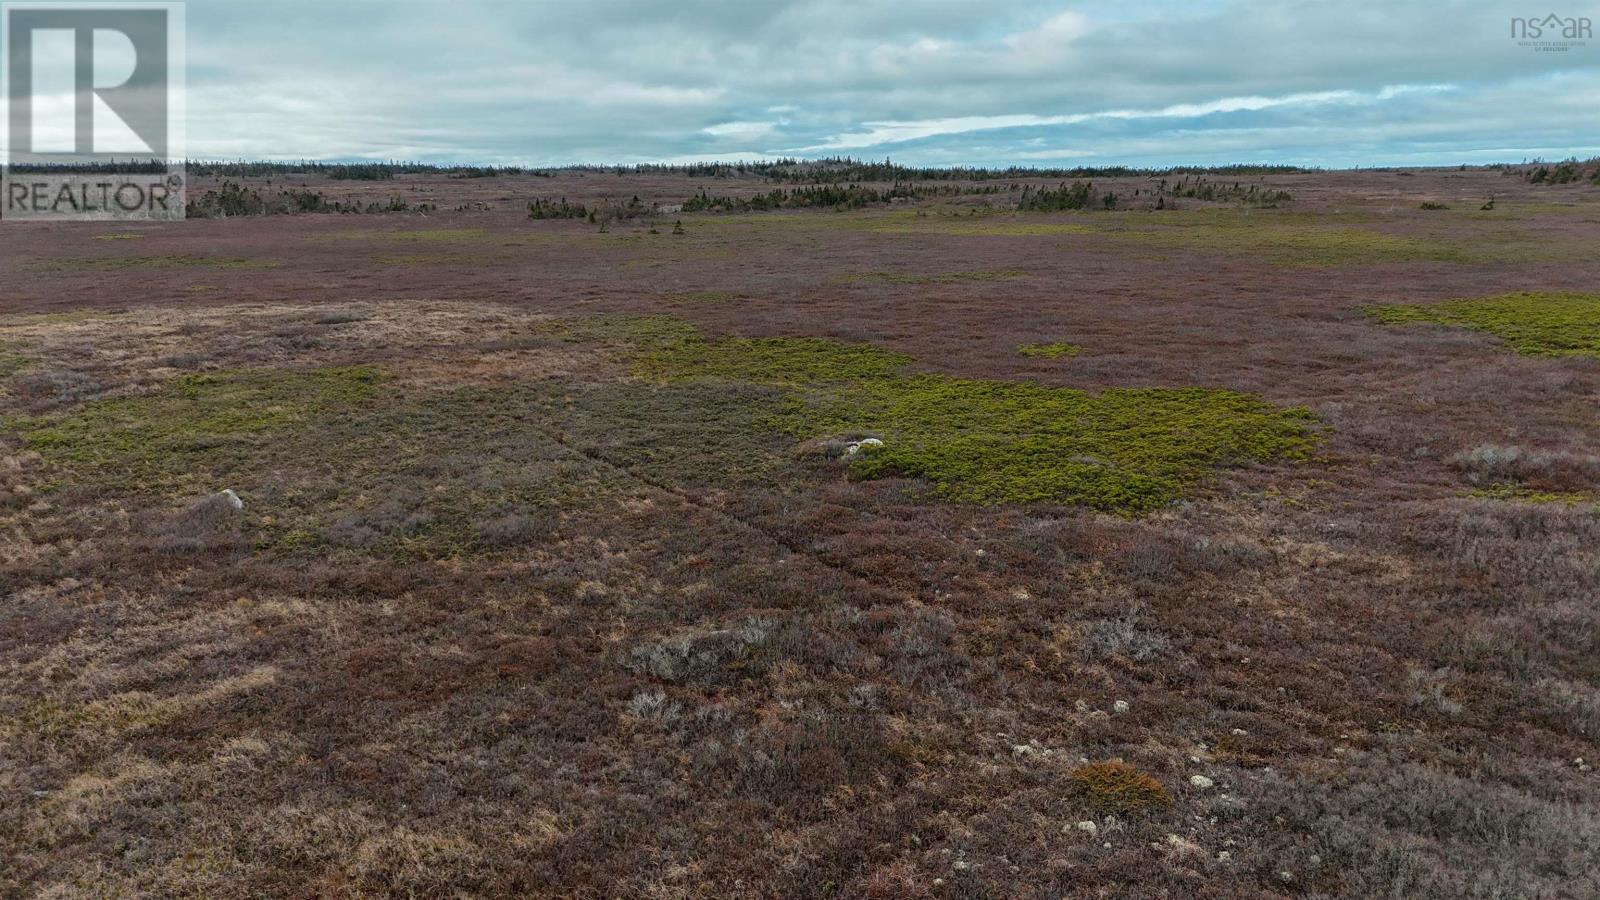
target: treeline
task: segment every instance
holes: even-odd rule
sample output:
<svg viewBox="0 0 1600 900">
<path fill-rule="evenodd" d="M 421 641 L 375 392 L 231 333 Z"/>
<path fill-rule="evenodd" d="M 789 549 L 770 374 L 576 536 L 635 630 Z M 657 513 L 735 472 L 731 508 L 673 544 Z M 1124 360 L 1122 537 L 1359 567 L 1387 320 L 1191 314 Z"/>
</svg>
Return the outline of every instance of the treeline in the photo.
<svg viewBox="0 0 1600 900">
<path fill-rule="evenodd" d="M 189 161 L 182 166 L 189 176 L 204 178 L 263 178 L 305 176 L 321 176 L 336 180 L 371 181 L 392 180 L 403 175 L 439 175 L 455 178 L 478 178 L 514 175 L 553 176 L 553 171 L 509 166 L 440 166 L 416 163 L 325 163 L 308 161 L 292 162 L 233 162 Z M 170 166 L 160 161 L 131 160 L 126 162 L 108 162 L 60 164 L 29 163 L 10 166 L 10 171 L 21 173 L 67 174 L 110 174 L 119 173 L 152 174 L 168 172 Z"/>
<path fill-rule="evenodd" d="M 1162 179 L 1157 188 L 1158 198 L 1164 195 L 1215 202 L 1234 202 L 1257 207 L 1274 207 L 1281 203 L 1292 200 L 1292 194 L 1283 190 L 1277 190 L 1258 185 L 1245 185 L 1239 182 L 1229 184 L 1206 180 L 1203 176 L 1185 176 L 1169 188 L 1166 179 Z"/>
<path fill-rule="evenodd" d="M 13 173 L 75 175 L 114 174 L 164 174 L 169 172 L 171 167 L 166 163 L 158 160 L 137 160 L 131 159 L 127 161 L 118 161 L 87 163 L 22 163 L 7 165 L 6 170 Z"/>
<path fill-rule="evenodd" d="M 1117 194 L 1110 192 L 1096 196 L 1091 182 L 1079 181 L 1070 185 L 1062 184 L 1058 189 L 1024 187 L 1017 207 L 1019 211 L 1049 212 L 1098 208 L 1115 209 L 1118 202 Z"/>
<path fill-rule="evenodd" d="M 885 161 L 862 161 L 846 157 L 809 160 L 788 158 L 765 161 L 685 164 L 581 165 L 547 168 L 496 166 L 443 165 L 406 162 L 363 163 L 212 161 L 189 161 L 186 169 L 196 177 L 229 178 L 257 178 L 301 175 L 346 180 L 379 181 L 410 175 L 427 175 L 460 178 L 479 178 L 521 175 L 551 177 L 560 171 L 614 175 L 673 176 L 710 179 L 727 178 L 758 178 L 779 183 L 802 184 L 987 181 L 1042 179 L 1080 180 L 1133 177 L 1171 177 L 1189 174 L 1234 177 L 1303 173 L 1311 170 L 1292 166 L 1244 164 L 1212 167 L 1192 166 L 1141 168 L 1122 166 L 1056 168 L 1008 167 L 910 167 Z M 73 170 L 78 171 L 113 171 L 109 166 Z M 118 165 L 115 171 L 129 171 L 126 166 Z"/>
<path fill-rule="evenodd" d="M 1077 180 L 1052 188 L 1014 182 L 1008 184 L 973 186 L 895 182 L 888 189 L 859 184 L 824 184 L 775 189 L 748 197 L 713 195 L 705 188 L 682 204 L 682 212 L 756 212 L 785 209 L 824 208 L 846 210 L 939 196 L 965 196 L 1019 193 L 1015 209 L 1027 212 L 1049 212 L 1122 208 L 1129 197 L 1110 191 L 1096 191 L 1093 181 Z M 1167 208 L 1169 199 L 1184 198 L 1215 202 L 1235 202 L 1267 208 L 1292 199 L 1290 192 L 1237 182 L 1222 183 L 1186 176 L 1174 183 L 1162 178 L 1153 191 L 1155 209 Z M 536 201 L 529 209 L 533 218 L 567 218 L 583 216 L 583 207 L 562 202 Z M 1135 188 L 1131 193 L 1134 199 L 1147 191 Z"/>
<path fill-rule="evenodd" d="M 1192 174 L 1238 177 L 1309 172 L 1296 166 L 1243 164 L 1211 167 L 1183 166 L 1164 168 L 1139 168 L 1122 166 L 1057 168 L 1007 167 L 908 167 L 885 160 L 881 162 L 860 161 L 846 156 L 813 160 L 787 158 L 765 161 L 669 165 L 649 164 L 602 166 L 572 166 L 570 170 L 620 175 L 673 175 L 704 178 L 760 177 L 775 182 L 824 184 L 855 182 L 955 181 L 1013 180 L 1042 178 L 1072 180 L 1127 177 L 1156 177 Z"/>
<path fill-rule="evenodd" d="M 552 201 L 544 199 L 536 199 L 528 205 L 530 219 L 588 219 L 591 215 L 591 210 L 583 204 L 576 204 L 570 203 L 564 197 L 557 201 Z"/>
<path fill-rule="evenodd" d="M 306 189 L 282 189 L 275 193 L 264 193 L 226 180 L 220 187 L 197 195 L 190 193 L 186 207 L 186 216 L 190 218 L 219 218 L 287 214 L 331 213 L 338 214 L 369 214 L 403 212 L 427 213 L 436 210 L 432 204 L 413 204 L 398 198 L 383 202 L 373 201 L 365 203 L 332 201 L 319 192 Z"/>
<path fill-rule="evenodd" d="M 685 201 L 681 208 L 685 212 L 751 212 L 784 209 L 814 208 L 857 209 L 868 206 L 887 204 L 900 199 L 908 200 L 954 192 L 950 188 L 921 186 L 897 182 L 888 188 L 882 189 L 856 184 L 833 184 L 797 187 L 792 189 L 777 188 L 751 197 L 713 196 L 704 189 L 697 195 Z"/>
<path fill-rule="evenodd" d="M 501 166 L 443 165 L 398 161 L 358 163 L 259 161 L 188 161 L 185 168 L 193 176 L 203 178 L 262 178 L 296 176 L 320 176 L 338 180 L 383 181 L 405 176 L 442 176 L 454 178 L 483 178 L 505 176 L 551 177 L 559 171 L 620 175 L 660 175 L 710 179 L 727 178 L 758 178 L 777 183 L 802 184 L 987 181 L 1043 179 L 1078 180 L 1132 177 L 1169 177 L 1188 175 L 1238 177 L 1309 172 L 1294 166 L 1241 164 L 1215 167 L 1189 166 L 1146 168 L 1119 166 L 1056 168 L 1006 167 L 910 167 L 884 161 L 862 161 L 844 157 L 811 160 L 788 158 L 765 161 L 685 164 L 583 165 L 549 168 Z M 18 166 L 15 171 L 53 171 L 65 173 L 148 172 L 167 171 L 161 162 L 137 163 Z"/>
<path fill-rule="evenodd" d="M 644 202 L 639 196 L 635 195 L 626 201 L 609 200 L 592 207 L 579 203 L 571 203 L 564 197 L 558 200 L 539 198 L 528 204 L 529 219 L 581 219 L 600 224 L 603 231 L 612 222 L 656 217 L 664 213 L 659 204 Z"/>
<path fill-rule="evenodd" d="M 1213 202 L 1235 202 L 1260 207 L 1274 207 L 1293 198 L 1290 192 L 1234 182 L 1230 184 L 1210 181 L 1198 176 L 1185 176 L 1173 184 L 1163 177 L 1155 188 L 1155 210 L 1168 208 L 1168 198 L 1182 198 Z M 1063 183 L 1056 188 L 1024 186 L 1017 207 L 1019 211 L 1048 212 L 1094 209 L 1114 210 L 1120 207 L 1125 199 L 1114 192 L 1097 193 L 1090 181 L 1075 181 L 1070 184 Z M 1133 196 L 1138 197 L 1143 191 L 1135 188 Z"/>
<path fill-rule="evenodd" d="M 310 161 L 290 162 L 192 162 L 187 163 L 187 171 L 195 177 L 230 178 L 264 178 L 290 176 L 320 176 L 338 180 L 381 181 L 409 175 L 426 175 L 456 178 L 481 178 L 511 175 L 530 175 L 550 177 L 551 171 L 511 166 L 475 166 L 453 165 L 444 166 L 420 163 L 395 162 L 375 163 L 327 163 Z"/>
<path fill-rule="evenodd" d="M 1586 161 L 1571 159 L 1553 165 L 1541 163 L 1526 171 L 1524 176 L 1529 183 L 1558 185 L 1586 181 L 1600 185 L 1600 158 L 1594 158 Z"/>
<path fill-rule="evenodd" d="M 1121 166 L 1056 168 L 1007 167 L 1003 168 L 971 167 L 909 167 L 896 164 L 887 159 L 882 162 L 863 162 L 846 157 L 810 161 L 787 160 L 775 164 L 768 177 L 791 181 L 835 180 L 840 181 L 968 181 L 1036 179 L 1086 180 L 1112 178 L 1155 177 L 1189 174 L 1242 176 L 1301 173 L 1307 170 L 1298 167 L 1270 165 L 1234 165 L 1215 167 L 1140 168 Z"/>
</svg>

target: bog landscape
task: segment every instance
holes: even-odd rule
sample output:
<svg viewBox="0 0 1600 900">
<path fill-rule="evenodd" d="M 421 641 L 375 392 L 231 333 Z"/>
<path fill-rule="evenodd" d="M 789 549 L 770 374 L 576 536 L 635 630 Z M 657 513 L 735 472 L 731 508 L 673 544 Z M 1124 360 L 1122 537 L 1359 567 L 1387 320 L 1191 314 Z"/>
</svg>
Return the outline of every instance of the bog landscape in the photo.
<svg viewBox="0 0 1600 900">
<path fill-rule="evenodd" d="M 833 161 L 547 170 L 244 164 L 194 167 L 187 222 L 16 225 L 0 248 L 0 895 L 55 897 L 1239 897 L 1572 898 L 1600 896 L 1600 256 L 1600 162 L 1426 169 L 953 170 Z"/>
</svg>

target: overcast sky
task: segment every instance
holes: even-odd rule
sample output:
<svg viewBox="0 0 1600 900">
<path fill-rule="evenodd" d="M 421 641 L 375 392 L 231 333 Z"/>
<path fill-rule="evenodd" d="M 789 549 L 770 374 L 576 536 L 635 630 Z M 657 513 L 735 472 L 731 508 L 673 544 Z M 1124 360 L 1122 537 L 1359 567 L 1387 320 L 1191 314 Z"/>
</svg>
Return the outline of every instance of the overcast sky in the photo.
<svg viewBox="0 0 1600 900">
<path fill-rule="evenodd" d="M 1560 52 L 1538 52 L 1511 37 L 1512 16 L 1586 16 L 1600 22 L 1600 3 L 1550 0 L 1503 2 L 1157 2 L 977 2 L 973 0 L 523 0 L 193 0 L 188 4 L 189 152 L 197 158 L 355 158 L 545 164 L 843 155 L 928 164 L 1155 164 L 1260 161 L 1314 165 L 1444 164 L 1600 155 L 1600 41 Z"/>
</svg>

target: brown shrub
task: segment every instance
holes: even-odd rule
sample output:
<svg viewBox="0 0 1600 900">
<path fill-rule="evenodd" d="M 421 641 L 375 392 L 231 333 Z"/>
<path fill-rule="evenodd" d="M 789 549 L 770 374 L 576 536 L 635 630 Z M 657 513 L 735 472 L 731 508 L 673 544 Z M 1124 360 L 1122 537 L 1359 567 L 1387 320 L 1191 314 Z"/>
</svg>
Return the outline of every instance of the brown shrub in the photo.
<svg viewBox="0 0 1600 900">
<path fill-rule="evenodd" d="M 1092 659 L 1104 659 L 1121 657 L 1137 662 L 1144 662 L 1159 658 L 1169 647 L 1169 640 L 1162 633 L 1140 626 L 1138 610 L 1133 609 L 1114 619 L 1098 619 L 1087 624 L 1084 629 L 1083 648 L 1085 655 Z"/>
<path fill-rule="evenodd" d="M 864 886 L 865 896 L 869 900 L 917 900 L 934 896 L 934 892 L 930 882 L 906 862 L 897 862 L 872 872 L 867 878 Z"/>
<path fill-rule="evenodd" d="M 444 896 L 467 891 L 487 879 L 491 867 L 482 849 L 458 834 L 421 832 L 402 826 L 386 834 L 369 839 L 361 845 L 346 868 L 350 881 L 363 890 L 385 895 Z"/>
<path fill-rule="evenodd" d="M 73 371 L 51 370 L 42 372 L 25 374 L 16 378 L 13 390 L 24 409 L 30 412 L 42 412 L 73 404 L 94 397 L 106 389 L 100 381 L 82 373 Z"/>
<path fill-rule="evenodd" d="M 1172 809 L 1174 802 L 1172 795 L 1157 779 L 1139 769 L 1120 760 L 1110 760 L 1082 765 L 1071 772 L 1070 782 L 1074 796 L 1092 810 L 1100 814 L 1139 817 Z"/>
<path fill-rule="evenodd" d="M 1482 445 L 1452 456 L 1449 463 L 1471 483 L 1483 486 L 1510 482 L 1523 483 L 1537 489 L 1555 491 L 1579 491 L 1591 488 L 1600 482 L 1600 456 L 1549 450 L 1531 450 L 1516 446 Z"/>
</svg>

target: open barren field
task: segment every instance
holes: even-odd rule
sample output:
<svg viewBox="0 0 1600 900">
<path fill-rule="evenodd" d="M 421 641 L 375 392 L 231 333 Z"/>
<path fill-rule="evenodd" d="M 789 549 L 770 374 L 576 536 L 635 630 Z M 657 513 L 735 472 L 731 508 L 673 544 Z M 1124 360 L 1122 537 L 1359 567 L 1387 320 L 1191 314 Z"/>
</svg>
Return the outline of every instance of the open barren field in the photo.
<svg viewBox="0 0 1600 900">
<path fill-rule="evenodd" d="M 1093 209 L 1050 211 L 1058 181 L 949 182 L 862 209 L 761 209 L 762 179 L 586 170 L 466 179 L 433 174 L 368 183 L 298 175 L 231 179 L 228 189 L 397 211 L 224 216 L 176 223 L 6 225 L 0 259 L 0 897 L 191 897 L 1586 898 L 1600 889 L 1600 185 L 1533 183 L 1515 168 L 1223 176 L 1210 200 L 1147 177 L 1095 180 Z"/>
</svg>

